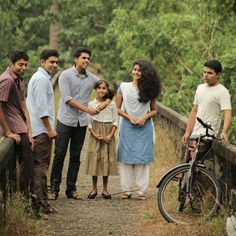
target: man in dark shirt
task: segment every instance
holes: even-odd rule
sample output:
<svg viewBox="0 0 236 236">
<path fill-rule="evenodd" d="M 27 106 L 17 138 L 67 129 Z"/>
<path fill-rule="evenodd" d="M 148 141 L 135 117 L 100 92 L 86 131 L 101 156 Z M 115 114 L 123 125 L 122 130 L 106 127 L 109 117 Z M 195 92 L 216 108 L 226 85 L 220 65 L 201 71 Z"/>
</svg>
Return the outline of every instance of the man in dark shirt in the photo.
<svg viewBox="0 0 236 236">
<path fill-rule="evenodd" d="M 29 185 L 33 174 L 32 167 L 32 152 L 33 144 L 31 132 L 29 116 L 26 105 L 24 91 L 24 82 L 21 76 L 27 71 L 28 61 L 28 55 L 24 52 L 20 51 L 16 51 L 12 53 L 10 58 L 11 64 L 6 70 L 0 77 L 0 134 L 13 139 L 17 145 L 17 151 L 19 155 L 20 167 L 20 189 L 23 194 L 28 197 L 29 195 Z"/>
</svg>

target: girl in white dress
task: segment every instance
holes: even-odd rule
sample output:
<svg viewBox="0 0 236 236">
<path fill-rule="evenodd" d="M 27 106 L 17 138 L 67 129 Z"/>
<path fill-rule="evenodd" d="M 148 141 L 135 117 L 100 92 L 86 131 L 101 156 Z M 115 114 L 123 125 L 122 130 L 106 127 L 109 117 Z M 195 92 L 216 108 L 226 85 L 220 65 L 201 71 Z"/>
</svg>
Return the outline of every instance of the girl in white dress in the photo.
<svg viewBox="0 0 236 236">
<path fill-rule="evenodd" d="M 114 135 L 118 125 L 118 115 L 115 102 L 111 100 L 111 103 L 104 109 L 97 114 L 93 116 L 89 115 L 89 120 L 88 127 L 90 132 L 88 141 L 89 145 L 86 158 L 86 174 L 92 176 L 92 182 L 93 186 L 91 191 L 88 196 L 89 199 L 94 199 L 97 195 L 97 182 L 98 176 L 103 176 L 103 184 L 102 197 L 105 199 L 111 199 L 111 195 L 107 192 L 108 178 L 109 175 L 117 175 L 118 173 L 117 163 L 116 156 L 116 148 Z M 88 108 L 94 109 L 101 103 L 105 101 L 109 93 L 109 98 L 112 97 L 111 94 L 112 93 L 109 88 L 109 84 L 103 80 L 99 80 L 95 85 L 95 89 L 97 93 L 96 98 L 90 102 L 89 101 Z"/>
</svg>

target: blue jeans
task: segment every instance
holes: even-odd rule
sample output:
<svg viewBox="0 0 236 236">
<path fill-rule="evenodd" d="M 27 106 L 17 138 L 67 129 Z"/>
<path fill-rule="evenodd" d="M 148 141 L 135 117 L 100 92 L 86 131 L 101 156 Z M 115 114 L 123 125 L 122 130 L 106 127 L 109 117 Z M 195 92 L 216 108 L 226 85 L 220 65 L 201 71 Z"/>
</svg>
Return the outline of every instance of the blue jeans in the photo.
<svg viewBox="0 0 236 236">
<path fill-rule="evenodd" d="M 80 156 L 84 141 L 86 133 L 86 126 L 82 127 L 81 128 L 79 124 L 75 127 L 65 125 L 59 121 L 57 121 L 57 126 L 56 130 L 58 135 L 56 140 L 55 147 L 54 159 L 52 169 L 51 177 L 51 181 L 52 191 L 59 194 L 62 175 L 62 171 L 64 163 L 64 160 L 66 155 L 69 142 L 70 142 L 70 154 L 69 165 L 67 173 L 66 187 L 66 196 L 71 195 L 72 192 L 76 191 L 76 186 L 75 186 L 79 170 L 80 164 Z"/>
</svg>

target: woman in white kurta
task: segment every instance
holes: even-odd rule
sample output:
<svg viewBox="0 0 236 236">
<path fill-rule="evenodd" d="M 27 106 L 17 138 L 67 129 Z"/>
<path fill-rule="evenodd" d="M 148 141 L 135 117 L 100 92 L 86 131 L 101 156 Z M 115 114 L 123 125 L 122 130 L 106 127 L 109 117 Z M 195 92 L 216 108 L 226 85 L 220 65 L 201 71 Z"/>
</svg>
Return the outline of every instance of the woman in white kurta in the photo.
<svg viewBox="0 0 236 236">
<path fill-rule="evenodd" d="M 161 89 L 159 76 L 153 64 L 145 60 L 138 60 L 133 63 L 132 73 L 133 81 L 121 83 L 116 96 L 116 102 L 118 114 L 123 117 L 120 123 L 118 151 L 118 162 L 120 162 L 120 178 L 122 191 L 126 192 L 120 196 L 123 200 L 131 197 L 131 192 L 135 186 L 139 188 L 139 195 L 138 199 L 142 200 L 146 199 L 145 194 L 149 184 L 149 163 L 153 162 L 154 158 L 154 136 L 153 123 L 151 118 L 156 115 L 157 111 L 156 99 L 159 94 Z"/>
</svg>

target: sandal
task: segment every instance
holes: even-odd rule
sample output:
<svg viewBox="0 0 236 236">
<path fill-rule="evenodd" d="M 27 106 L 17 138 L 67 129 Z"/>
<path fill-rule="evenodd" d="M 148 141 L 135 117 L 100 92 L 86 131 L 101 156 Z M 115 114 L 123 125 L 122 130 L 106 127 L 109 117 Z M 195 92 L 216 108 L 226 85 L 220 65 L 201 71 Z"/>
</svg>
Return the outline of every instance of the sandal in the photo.
<svg viewBox="0 0 236 236">
<path fill-rule="evenodd" d="M 88 196 L 88 199 L 95 199 L 97 195 L 97 191 L 96 193 L 92 193 L 92 191 L 91 191 Z"/>
<path fill-rule="evenodd" d="M 39 212 L 40 211 L 36 211 L 32 213 L 34 214 L 33 215 L 35 219 L 44 220 L 48 220 L 49 219 L 48 214 L 44 214 Z"/>
<path fill-rule="evenodd" d="M 105 199 L 111 199 L 111 195 L 107 192 L 108 193 L 102 193 L 102 197 Z"/>
<path fill-rule="evenodd" d="M 125 193 L 121 194 L 121 199 L 130 199 L 131 198 L 131 194 L 130 194 Z"/>
<path fill-rule="evenodd" d="M 138 200 L 146 200 L 146 199 L 145 195 L 139 195 L 138 198 Z"/>
<path fill-rule="evenodd" d="M 48 200 L 57 200 L 57 199 L 59 196 L 59 194 L 54 192 L 50 193 L 48 193 Z"/>
<path fill-rule="evenodd" d="M 83 197 L 81 195 L 74 191 L 75 192 L 73 192 L 69 194 L 67 194 L 67 198 L 71 198 L 75 200 L 83 200 Z"/>
<path fill-rule="evenodd" d="M 49 205 L 49 204 L 45 205 L 42 205 L 42 212 L 45 214 L 57 213 L 57 210 Z"/>
</svg>

